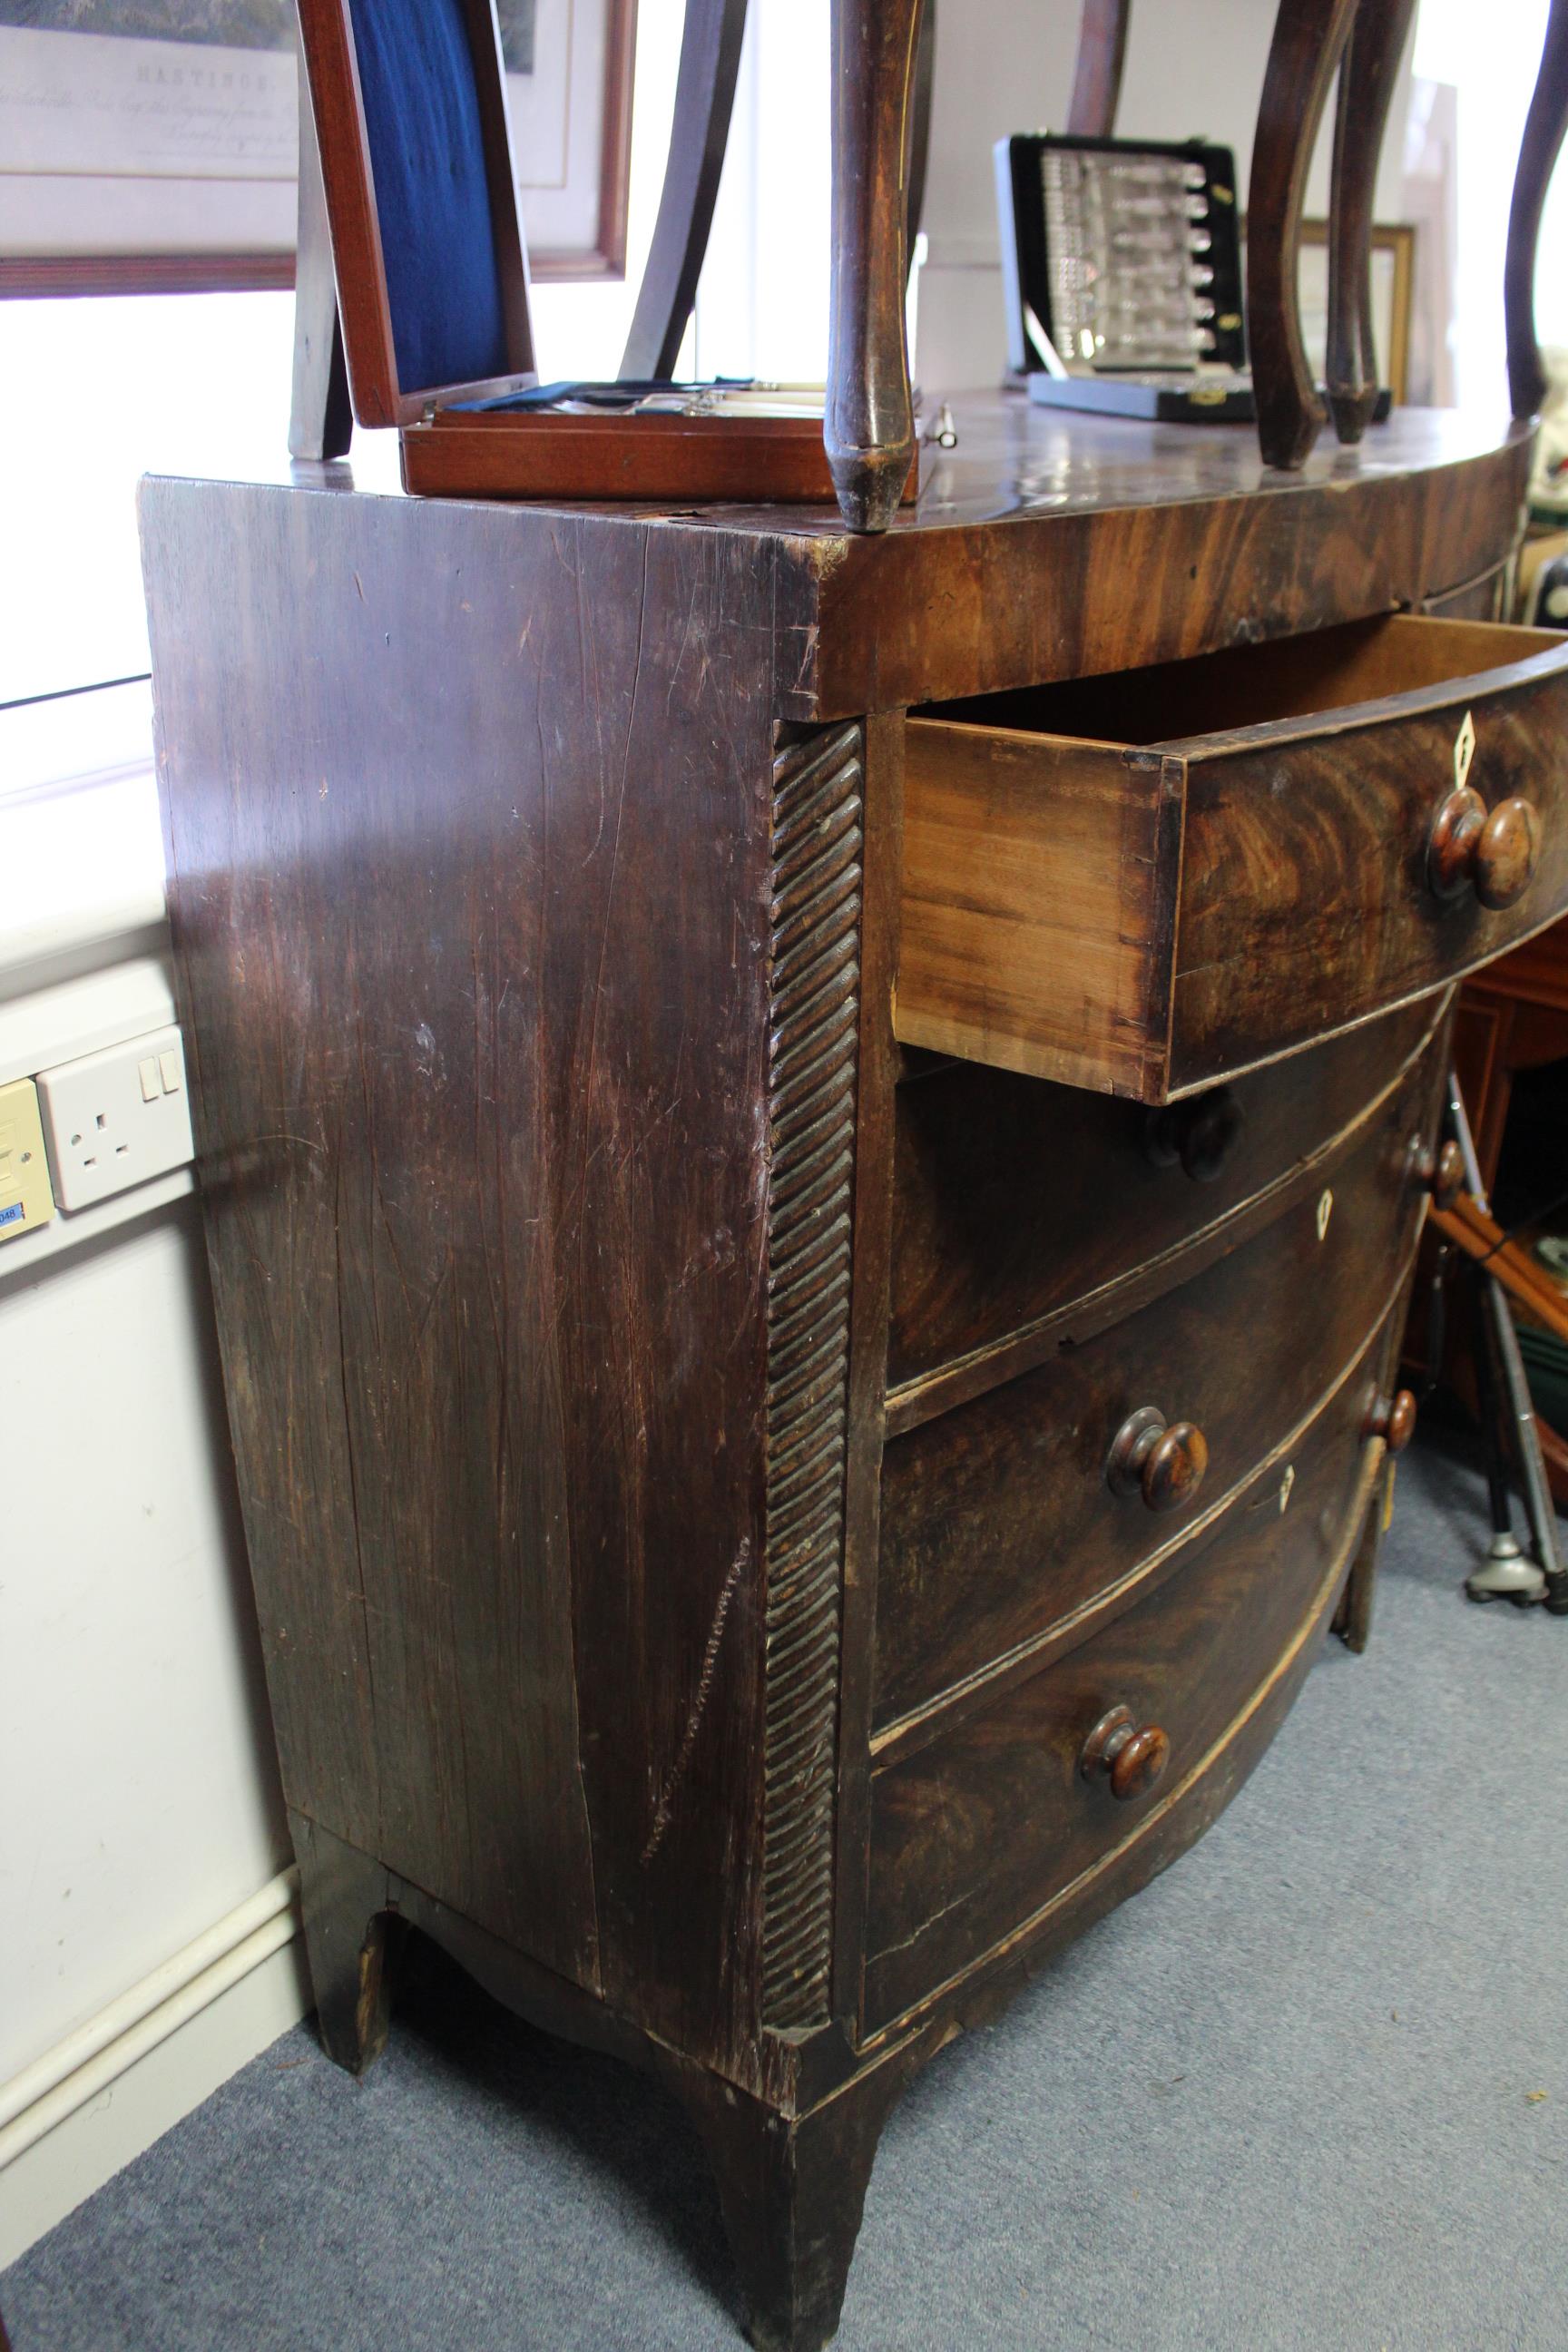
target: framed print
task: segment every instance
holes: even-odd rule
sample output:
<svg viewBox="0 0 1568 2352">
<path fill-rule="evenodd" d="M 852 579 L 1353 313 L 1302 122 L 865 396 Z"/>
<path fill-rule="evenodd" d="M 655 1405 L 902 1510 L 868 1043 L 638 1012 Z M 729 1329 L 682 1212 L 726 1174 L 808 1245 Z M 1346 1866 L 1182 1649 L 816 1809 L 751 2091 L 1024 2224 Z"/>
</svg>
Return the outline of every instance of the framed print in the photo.
<svg viewBox="0 0 1568 2352">
<path fill-rule="evenodd" d="M 292 0 L 0 0 L 0 294 L 125 291 L 292 284 L 296 220 L 298 81 Z M 498 0 L 521 199 L 534 274 L 542 278 L 612 277 L 623 274 L 637 0 Z"/>
<path fill-rule="evenodd" d="M 497 0 L 513 146 L 532 273 L 537 278 L 616 277 L 624 275 L 637 0 Z"/>
<path fill-rule="evenodd" d="M 1373 226 L 1371 237 L 1373 332 L 1380 382 L 1390 389 L 1396 405 L 1407 403 L 1414 289 L 1415 229 L 1407 225 Z M 1325 381 L 1328 313 L 1328 224 L 1321 220 L 1302 221 L 1299 282 L 1302 332 L 1308 362 L 1319 384 Z"/>
</svg>

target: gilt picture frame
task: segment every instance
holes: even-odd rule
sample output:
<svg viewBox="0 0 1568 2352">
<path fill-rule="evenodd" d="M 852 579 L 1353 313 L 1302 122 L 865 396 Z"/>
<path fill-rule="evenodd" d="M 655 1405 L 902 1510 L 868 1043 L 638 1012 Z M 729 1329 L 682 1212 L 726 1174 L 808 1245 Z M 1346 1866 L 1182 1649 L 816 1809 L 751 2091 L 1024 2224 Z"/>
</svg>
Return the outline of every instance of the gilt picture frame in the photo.
<svg viewBox="0 0 1568 2352">
<path fill-rule="evenodd" d="M 1374 224 L 1371 231 L 1373 336 L 1381 383 L 1390 389 L 1396 406 L 1407 403 L 1414 296 L 1415 229 L 1407 224 Z M 1328 303 L 1328 222 L 1305 218 L 1301 224 L 1299 287 L 1303 342 L 1315 382 L 1326 379 Z"/>
<path fill-rule="evenodd" d="M 286 288 L 293 284 L 297 202 L 297 65 L 292 0 L 0 0 L 0 296 Z M 532 275 L 539 279 L 616 278 L 624 274 L 637 0 L 497 0 L 507 63 L 508 98 Z"/>
</svg>

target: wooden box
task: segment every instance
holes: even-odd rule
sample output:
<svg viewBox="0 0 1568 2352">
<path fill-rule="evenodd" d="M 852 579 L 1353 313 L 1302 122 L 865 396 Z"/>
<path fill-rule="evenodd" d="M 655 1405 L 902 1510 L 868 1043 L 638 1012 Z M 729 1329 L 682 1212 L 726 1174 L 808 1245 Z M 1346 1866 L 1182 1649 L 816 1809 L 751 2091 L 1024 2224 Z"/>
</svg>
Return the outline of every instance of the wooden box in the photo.
<svg viewBox="0 0 1568 2352">
<path fill-rule="evenodd" d="M 526 245 L 519 214 L 494 0 L 299 0 L 302 45 L 321 160 L 353 416 L 361 425 L 399 427 L 404 483 L 410 491 L 460 497 L 833 502 L 821 416 L 583 413 L 508 405 L 538 386 L 531 320 Z"/>
</svg>

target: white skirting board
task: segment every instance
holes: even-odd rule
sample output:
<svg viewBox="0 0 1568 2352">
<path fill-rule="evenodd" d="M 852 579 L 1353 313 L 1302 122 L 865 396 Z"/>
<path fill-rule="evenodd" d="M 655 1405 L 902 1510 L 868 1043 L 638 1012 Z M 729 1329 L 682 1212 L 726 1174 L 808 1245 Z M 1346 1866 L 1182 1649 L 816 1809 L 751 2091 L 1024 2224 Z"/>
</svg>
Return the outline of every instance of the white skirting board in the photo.
<svg viewBox="0 0 1568 2352">
<path fill-rule="evenodd" d="M 308 2012 L 311 1999 L 299 1928 L 295 1874 L 279 1877 L 0 2090 L 0 2271 Z"/>
</svg>

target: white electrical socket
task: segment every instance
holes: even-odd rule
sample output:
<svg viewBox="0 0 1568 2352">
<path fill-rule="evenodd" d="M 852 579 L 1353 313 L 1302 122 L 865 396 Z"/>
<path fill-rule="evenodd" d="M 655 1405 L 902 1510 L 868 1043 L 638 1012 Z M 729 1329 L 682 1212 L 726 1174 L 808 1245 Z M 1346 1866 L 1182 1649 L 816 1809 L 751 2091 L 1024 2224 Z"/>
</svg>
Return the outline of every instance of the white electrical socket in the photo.
<svg viewBox="0 0 1568 2352">
<path fill-rule="evenodd" d="M 192 1160 L 194 1152 L 181 1032 L 174 1024 L 37 1075 L 37 1084 L 56 1200 L 63 1211 L 78 1211 Z"/>
</svg>

